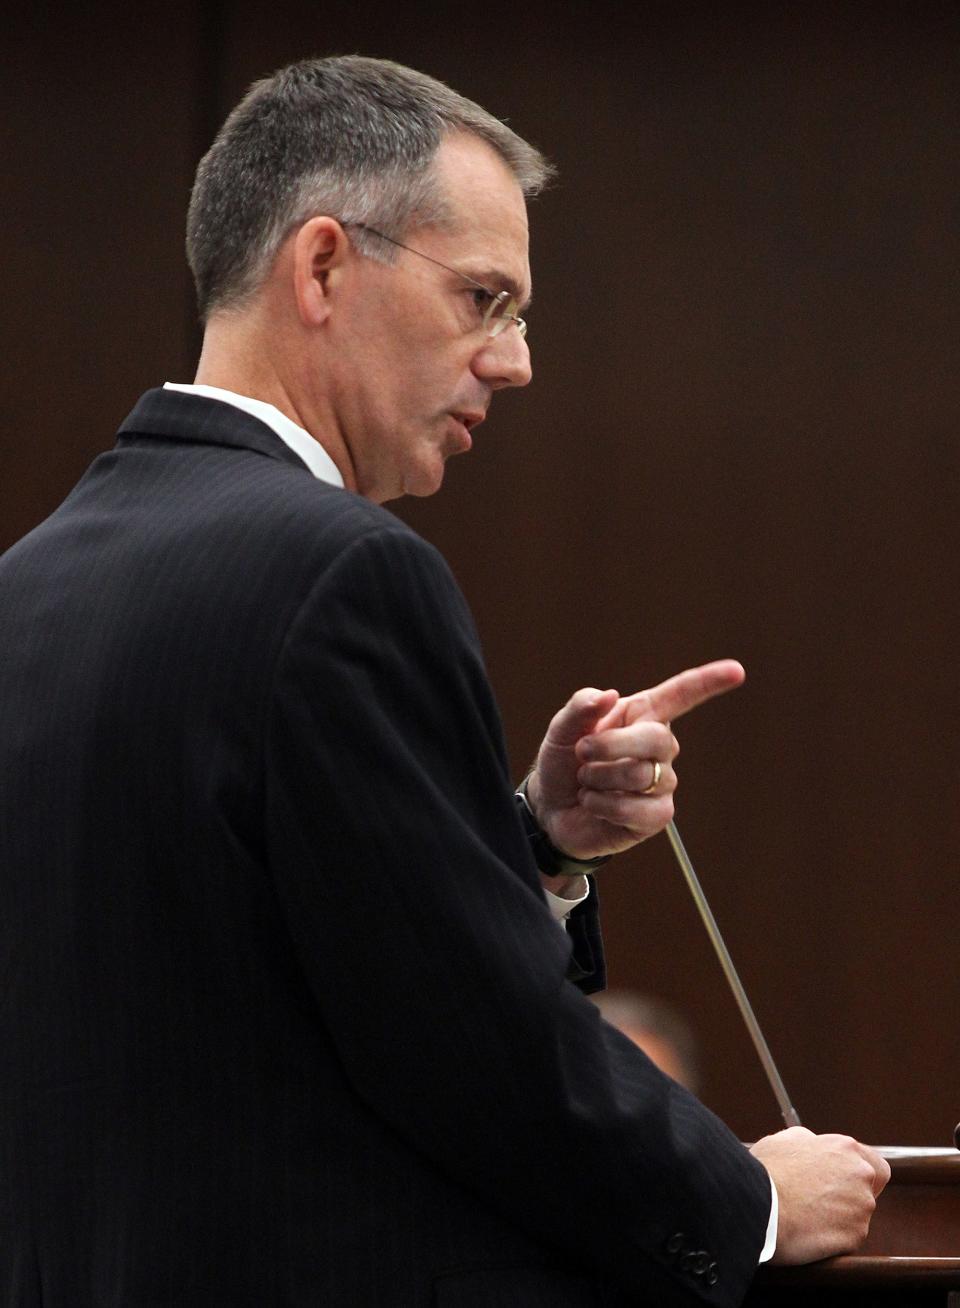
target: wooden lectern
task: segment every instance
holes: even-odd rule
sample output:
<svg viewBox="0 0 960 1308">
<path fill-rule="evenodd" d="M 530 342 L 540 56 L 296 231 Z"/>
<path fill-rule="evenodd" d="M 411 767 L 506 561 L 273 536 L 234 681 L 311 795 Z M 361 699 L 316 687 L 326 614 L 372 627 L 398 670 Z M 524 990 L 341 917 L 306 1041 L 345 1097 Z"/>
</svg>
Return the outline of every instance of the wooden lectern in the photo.
<svg viewBox="0 0 960 1308">
<path fill-rule="evenodd" d="M 925 1149 L 887 1148 L 878 1150 L 890 1161 L 892 1178 L 879 1200 L 866 1244 L 855 1255 L 838 1257 L 796 1268 L 765 1267 L 760 1270 L 743 1308 L 960 1308 L 960 1153 L 955 1149 Z"/>
</svg>

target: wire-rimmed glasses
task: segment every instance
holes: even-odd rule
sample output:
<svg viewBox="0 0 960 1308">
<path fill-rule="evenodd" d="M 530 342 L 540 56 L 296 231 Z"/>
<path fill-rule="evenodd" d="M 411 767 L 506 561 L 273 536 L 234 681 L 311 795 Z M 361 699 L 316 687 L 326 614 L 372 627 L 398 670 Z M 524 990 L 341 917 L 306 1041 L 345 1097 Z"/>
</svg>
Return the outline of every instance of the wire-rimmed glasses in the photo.
<svg viewBox="0 0 960 1308">
<path fill-rule="evenodd" d="M 509 290 L 503 290 L 498 293 L 460 271 L 452 268 L 438 260 L 383 233 L 363 222 L 350 222 L 343 225 L 357 227 L 386 242 L 417 255 L 455 275 L 485 294 L 487 303 L 482 316 L 482 324 L 488 336 L 495 337 L 512 324 L 516 325 L 521 337 L 526 338 L 527 325 L 524 319 L 518 315 L 519 301 Z"/>
</svg>

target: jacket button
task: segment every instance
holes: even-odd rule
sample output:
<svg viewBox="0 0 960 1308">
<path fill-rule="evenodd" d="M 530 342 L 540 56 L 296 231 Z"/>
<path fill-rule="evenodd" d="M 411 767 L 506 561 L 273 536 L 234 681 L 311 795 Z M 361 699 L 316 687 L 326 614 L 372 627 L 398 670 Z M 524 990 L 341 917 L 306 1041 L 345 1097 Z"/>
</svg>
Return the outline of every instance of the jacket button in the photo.
<svg viewBox="0 0 960 1308">
<path fill-rule="evenodd" d="M 699 1251 L 694 1255 L 691 1266 L 691 1269 L 696 1276 L 703 1276 L 708 1270 L 710 1263 L 709 1255 L 704 1251 Z"/>
<path fill-rule="evenodd" d="M 719 1279 L 719 1271 L 717 1263 L 711 1260 L 706 1272 L 706 1283 L 710 1286 L 716 1285 Z"/>
<path fill-rule="evenodd" d="M 680 1252 L 683 1245 L 684 1237 L 684 1233 L 680 1232 L 670 1237 L 665 1244 L 666 1252 L 671 1255 L 675 1255 Z"/>
</svg>

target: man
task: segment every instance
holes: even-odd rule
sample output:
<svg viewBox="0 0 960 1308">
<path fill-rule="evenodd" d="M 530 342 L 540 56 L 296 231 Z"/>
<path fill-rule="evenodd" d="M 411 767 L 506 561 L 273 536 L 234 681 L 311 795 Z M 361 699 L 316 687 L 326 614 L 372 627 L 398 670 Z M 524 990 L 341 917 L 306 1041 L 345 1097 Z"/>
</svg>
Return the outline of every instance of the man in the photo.
<svg viewBox="0 0 960 1308">
<path fill-rule="evenodd" d="M 495 390 L 530 380 L 521 311 L 530 293 L 525 202 L 547 175 L 539 155 L 496 120 L 434 81 L 388 63 L 350 58 L 298 64 L 255 88 L 228 121 L 197 173 L 187 241 L 207 330 L 195 386 L 148 392 L 61 508 L 0 561 L 2 824 L 0 828 L 0 1085 L 0 1302 L 22 1308 L 249 1307 L 738 1303 L 762 1255 L 796 1262 L 855 1246 L 888 1173 L 882 1159 L 849 1139 L 788 1130 L 748 1150 L 607 1024 L 569 978 L 601 975 L 583 871 L 663 827 L 671 814 L 676 744 L 667 721 L 742 679 L 738 664 L 710 664 L 635 696 L 580 690 L 552 721 L 517 814 L 494 707 L 468 612 L 442 560 L 378 504 L 440 487 L 446 457 L 467 450 Z"/>
</svg>

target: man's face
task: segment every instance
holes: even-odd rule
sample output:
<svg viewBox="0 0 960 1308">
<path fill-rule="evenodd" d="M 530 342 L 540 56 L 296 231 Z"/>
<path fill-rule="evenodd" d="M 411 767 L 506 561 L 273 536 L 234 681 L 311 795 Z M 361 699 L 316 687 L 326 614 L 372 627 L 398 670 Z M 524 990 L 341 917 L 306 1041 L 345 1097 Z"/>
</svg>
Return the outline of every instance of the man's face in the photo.
<svg viewBox="0 0 960 1308">
<path fill-rule="evenodd" d="M 482 324 L 484 295 L 456 274 L 460 271 L 496 293 L 507 288 L 524 305 L 531 296 L 526 208 L 518 183 L 493 150 L 478 139 L 464 134 L 446 138 L 434 163 L 453 220 L 441 227 L 414 228 L 402 238 L 411 250 L 398 249 L 396 263 L 388 265 L 358 254 L 351 270 L 351 294 L 340 312 L 333 400 L 341 431 L 352 459 L 359 493 L 378 503 L 405 494 L 430 495 L 440 487 L 446 458 L 471 449 L 471 429 L 484 419 L 494 390 L 528 383 L 531 373 L 528 347 L 514 323 L 492 338 Z M 446 264 L 451 272 L 421 257 L 414 250 Z"/>
</svg>

